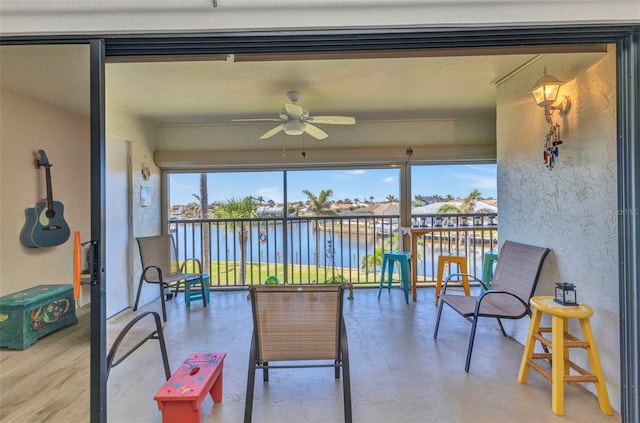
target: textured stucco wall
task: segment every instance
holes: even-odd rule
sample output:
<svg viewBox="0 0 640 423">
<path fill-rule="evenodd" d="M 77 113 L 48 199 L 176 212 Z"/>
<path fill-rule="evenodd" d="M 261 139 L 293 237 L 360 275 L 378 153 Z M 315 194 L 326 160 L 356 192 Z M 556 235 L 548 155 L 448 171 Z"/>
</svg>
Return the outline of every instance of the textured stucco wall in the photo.
<svg viewBox="0 0 640 423">
<path fill-rule="evenodd" d="M 591 320 L 612 404 L 618 411 L 620 406 L 618 259 L 617 232 L 616 123 L 615 52 L 611 51 L 589 69 L 574 70 L 571 75 L 554 75 L 567 82 L 561 89 L 561 95 L 571 96 L 572 108 L 566 116 L 555 115 L 562 127 L 560 153 L 557 165 L 551 172 L 544 166 L 542 156 L 545 135 L 549 128 L 544 119 L 543 109 L 535 105 L 529 91 L 546 66 L 549 74 L 554 74 L 554 62 L 543 58 L 499 87 L 497 101 L 498 196 L 500 203 L 499 233 L 501 241 L 512 240 L 548 247 L 552 250 L 536 295 L 553 295 L 554 282 L 564 281 L 576 283 L 579 302 L 591 305 L 595 311 Z M 529 320 L 525 319 L 509 326 L 510 334 L 524 344 Z M 589 369 L 585 353 L 580 350 L 572 352 L 572 359 Z M 570 333 L 581 334 L 577 322 L 570 321 Z M 584 386 L 593 391 L 592 383 Z"/>
<path fill-rule="evenodd" d="M 161 211 L 160 204 L 161 186 L 160 171 L 153 161 L 154 151 L 157 147 L 157 128 L 152 124 L 112 107 L 108 107 L 106 115 L 107 149 L 109 137 L 131 142 L 131 160 L 132 202 L 131 206 L 132 214 L 132 238 L 130 242 L 132 256 L 132 266 L 133 296 L 137 288 L 142 270 L 138 248 L 135 238 L 141 236 L 157 235 L 161 233 Z M 140 306 L 158 297 L 157 286 L 145 284 L 140 301 Z M 149 186 L 151 194 L 151 206 L 142 208 L 140 190 L 143 185 Z M 143 179 L 141 169 L 143 164 L 147 165 L 151 174 L 148 180 Z M 135 300 L 135 296 L 131 297 Z"/>
</svg>

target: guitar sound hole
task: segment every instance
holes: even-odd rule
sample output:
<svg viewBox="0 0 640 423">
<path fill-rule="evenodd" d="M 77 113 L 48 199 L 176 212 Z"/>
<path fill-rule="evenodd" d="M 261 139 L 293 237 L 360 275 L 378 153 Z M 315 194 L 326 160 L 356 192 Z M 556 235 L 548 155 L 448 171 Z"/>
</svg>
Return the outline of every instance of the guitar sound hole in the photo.
<svg viewBox="0 0 640 423">
<path fill-rule="evenodd" d="M 46 217 L 49 219 L 53 219 L 55 216 L 56 215 L 55 210 L 51 209 L 48 209 L 45 213 Z"/>
</svg>

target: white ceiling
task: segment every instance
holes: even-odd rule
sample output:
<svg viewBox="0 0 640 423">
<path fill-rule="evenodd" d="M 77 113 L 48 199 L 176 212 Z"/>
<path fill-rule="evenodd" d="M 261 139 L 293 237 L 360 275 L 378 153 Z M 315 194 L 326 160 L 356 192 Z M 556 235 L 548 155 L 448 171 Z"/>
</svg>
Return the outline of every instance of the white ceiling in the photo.
<svg viewBox="0 0 640 423">
<path fill-rule="evenodd" d="M 367 59 L 237 62 L 229 61 L 150 63 L 119 63 L 107 65 L 107 96 L 109 104 L 123 110 L 135 113 L 160 126 L 171 125 L 228 123 L 235 118 L 277 118 L 279 111 L 288 100 L 286 93 L 294 89 L 302 93 L 298 103 L 308 109 L 312 115 L 353 115 L 357 121 L 436 118 L 446 116 L 490 117 L 495 115 L 496 88 L 492 83 L 533 58 L 533 54 L 508 56 Z"/>
<path fill-rule="evenodd" d="M 562 80 L 570 79 L 577 69 L 587 66 L 601 57 L 603 53 L 544 53 L 540 50 L 523 54 L 493 49 L 489 55 L 476 55 L 487 51 L 474 50 L 465 52 L 451 51 L 452 56 L 432 57 L 424 52 L 408 53 L 415 57 L 391 57 L 383 52 L 378 58 L 328 58 L 310 60 L 306 57 L 291 57 L 286 60 L 277 60 L 273 57 L 223 57 L 208 61 L 200 60 L 169 62 L 108 63 L 106 67 L 106 97 L 108 105 L 137 116 L 160 127 L 203 125 L 247 126 L 254 129 L 250 138 L 257 138 L 264 130 L 277 124 L 230 122 L 238 118 L 275 118 L 287 100 L 286 92 L 296 90 L 302 94 L 298 103 L 308 109 L 312 115 L 343 115 L 356 117 L 356 131 L 359 123 L 443 119 L 491 119 L 495 118 L 496 82 L 536 61 L 548 66 L 549 71 Z M 0 46 L 0 83 L 8 88 L 76 112 L 89 114 L 89 88 L 88 48 L 84 46 Z M 318 125 L 330 135 L 339 128 L 328 125 Z M 76 89 L 85 85 L 88 90 Z"/>
</svg>

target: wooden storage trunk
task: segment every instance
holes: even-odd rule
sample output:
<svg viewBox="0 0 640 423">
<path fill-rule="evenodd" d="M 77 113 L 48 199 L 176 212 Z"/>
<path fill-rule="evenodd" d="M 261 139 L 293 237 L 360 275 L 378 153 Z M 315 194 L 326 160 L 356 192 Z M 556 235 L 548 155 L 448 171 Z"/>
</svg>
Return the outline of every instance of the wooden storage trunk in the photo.
<svg viewBox="0 0 640 423">
<path fill-rule="evenodd" d="M 75 312 L 75 301 L 73 295 L 73 285 L 40 285 L 15 293 L 0 297 L 0 347 L 6 347 L 10 349 L 23 350 L 36 342 L 39 338 L 66 326 L 74 325 L 78 322 Z"/>
</svg>

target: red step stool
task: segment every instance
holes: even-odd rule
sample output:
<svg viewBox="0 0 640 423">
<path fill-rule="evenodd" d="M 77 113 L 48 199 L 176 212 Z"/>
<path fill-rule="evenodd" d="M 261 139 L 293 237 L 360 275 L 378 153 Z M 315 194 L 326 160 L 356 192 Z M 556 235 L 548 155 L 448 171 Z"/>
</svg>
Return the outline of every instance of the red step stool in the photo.
<svg viewBox="0 0 640 423">
<path fill-rule="evenodd" d="M 222 402 L 223 363 L 227 353 L 221 352 L 214 353 L 191 353 L 178 369 L 156 394 L 154 398 L 158 403 L 158 407 L 162 414 L 162 423 L 201 423 L 200 406 L 207 393 L 211 395 L 214 402 Z"/>
</svg>

